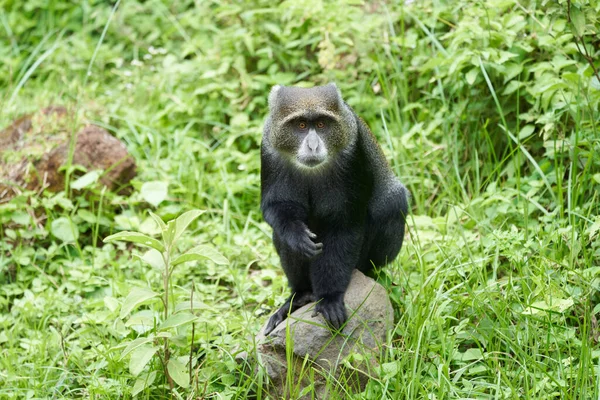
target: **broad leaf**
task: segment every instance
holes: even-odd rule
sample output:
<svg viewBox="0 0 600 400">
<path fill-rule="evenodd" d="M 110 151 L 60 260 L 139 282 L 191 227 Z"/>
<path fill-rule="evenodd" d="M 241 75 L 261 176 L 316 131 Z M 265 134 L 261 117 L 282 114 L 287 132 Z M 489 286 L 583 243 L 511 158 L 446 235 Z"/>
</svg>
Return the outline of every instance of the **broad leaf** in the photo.
<svg viewBox="0 0 600 400">
<path fill-rule="evenodd" d="M 135 288 L 129 293 L 124 302 L 122 306 L 120 314 L 120 318 L 122 319 L 128 315 L 133 309 L 142 303 L 149 300 L 159 296 L 159 294 L 148 289 L 144 288 Z"/>
<path fill-rule="evenodd" d="M 177 313 L 181 311 L 205 310 L 213 310 L 214 308 L 201 301 L 194 300 L 192 305 L 191 303 L 190 305 L 190 301 L 185 301 L 177 304 L 175 307 L 174 311 Z"/>
<path fill-rule="evenodd" d="M 564 299 L 560 298 L 552 298 L 547 301 L 538 301 L 533 303 L 528 307 L 522 311 L 522 314 L 529 315 L 533 315 L 542 314 L 546 312 L 552 312 L 563 313 L 574 305 L 574 301 L 573 298 L 568 298 Z"/>
<path fill-rule="evenodd" d="M 129 368 L 132 375 L 136 376 L 140 374 L 144 368 L 152 358 L 158 349 L 158 347 L 151 346 L 147 345 L 142 345 L 136 349 L 132 352 L 131 357 L 129 364 Z"/>
<path fill-rule="evenodd" d="M 146 263 L 152 267 L 159 270 L 164 270 L 165 266 L 164 259 L 162 253 L 155 249 L 150 249 L 142 255 L 136 255 L 140 260 Z"/>
<path fill-rule="evenodd" d="M 161 231 L 162 239 L 163 237 L 163 242 L 169 246 L 172 244 L 172 237 L 173 237 L 168 230 L 167 224 L 163 221 L 161 217 L 150 211 L 149 212 L 150 215 L 158 225 Z"/>
<path fill-rule="evenodd" d="M 467 82 L 469 85 L 473 85 L 478 75 L 479 71 L 477 68 L 474 68 L 465 74 L 465 78 Z"/>
<path fill-rule="evenodd" d="M 153 337 L 141 337 L 129 342 L 129 343 L 126 348 L 122 351 L 121 356 L 121 360 L 125 357 L 130 353 L 139 347 L 147 343 L 149 343 L 153 341 Z"/>
<path fill-rule="evenodd" d="M 208 259 L 219 265 L 226 265 L 230 262 L 213 247 L 208 245 L 200 245 L 189 250 L 172 261 L 171 266 L 175 266 L 179 264 L 184 262 L 195 261 L 206 259 Z"/>
<path fill-rule="evenodd" d="M 135 396 L 148 387 L 154 382 L 156 377 L 157 371 L 151 371 L 150 373 L 146 374 L 142 374 L 136 381 L 133 387 L 131 394 L 133 396 Z"/>
<path fill-rule="evenodd" d="M 71 183 L 71 188 L 75 190 L 80 190 L 93 184 L 97 182 L 99 177 L 103 172 L 98 170 L 93 170 L 80 177 L 76 180 Z"/>
<path fill-rule="evenodd" d="M 132 314 L 130 318 L 126 321 L 125 326 L 133 329 L 139 334 L 143 334 L 150 331 L 154 329 L 155 326 L 159 320 L 158 314 L 152 310 L 142 310 L 133 314 Z"/>
<path fill-rule="evenodd" d="M 484 358 L 484 356 L 480 348 L 469 348 L 464 353 L 458 352 L 460 351 L 455 351 L 452 357 L 453 359 L 463 361 L 469 361 L 480 360 Z"/>
<path fill-rule="evenodd" d="M 192 210 L 187 212 L 186 212 L 178 217 L 175 221 L 175 230 L 173 240 L 174 243 L 192 222 L 202 214 L 206 211 L 200 210 Z"/>
<path fill-rule="evenodd" d="M 196 320 L 197 320 L 197 317 L 189 313 L 180 313 L 172 315 L 159 326 L 159 330 L 164 330 L 190 324 Z"/>
<path fill-rule="evenodd" d="M 168 192 L 168 186 L 167 182 L 155 181 L 144 183 L 141 188 L 141 195 L 144 200 L 149 203 L 155 207 L 157 207 L 160 203 L 166 199 Z"/>
<path fill-rule="evenodd" d="M 107 237 L 103 240 L 104 242 L 119 241 L 126 241 L 140 244 L 149 247 L 153 248 L 161 252 L 164 251 L 164 247 L 161 242 L 156 239 L 150 237 L 141 233 L 128 231 L 116 233 Z"/>
<path fill-rule="evenodd" d="M 53 221 L 51 225 L 51 231 L 52 235 L 66 243 L 71 243 L 76 242 L 79 236 L 79 232 L 76 226 L 72 222 L 69 218 L 65 217 L 61 217 Z"/>
<path fill-rule="evenodd" d="M 585 32 L 585 24 L 586 26 L 585 18 L 585 14 L 580 10 L 576 7 L 571 7 L 571 11 L 570 16 L 571 16 L 571 20 L 576 31 L 577 36 L 578 36 L 582 37 Z"/>
<path fill-rule="evenodd" d="M 524 126 L 520 129 L 518 137 L 522 140 L 530 136 L 534 131 L 534 126 L 530 124 Z"/>
<path fill-rule="evenodd" d="M 172 220 L 167 223 L 166 227 L 163 231 L 163 237 L 166 243 L 170 246 L 174 243 L 174 240 L 176 228 L 175 220 Z"/>
<path fill-rule="evenodd" d="M 180 387 L 187 388 L 189 385 L 189 374 L 188 370 L 185 365 L 180 362 L 175 358 L 171 358 L 168 363 L 167 368 L 170 376 Z"/>
<path fill-rule="evenodd" d="M 385 363 L 381 364 L 382 376 L 386 379 L 390 379 L 394 377 L 398 374 L 399 368 L 398 364 L 400 363 L 396 361 L 393 362 Z"/>
<path fill-rule="evenodd" d="M 159 227 L 163 230 L 166 228 L 166 225 L 162 218 L 150 211 L 149 210 L 149 215 L 155 220 Z"/>
</svg>

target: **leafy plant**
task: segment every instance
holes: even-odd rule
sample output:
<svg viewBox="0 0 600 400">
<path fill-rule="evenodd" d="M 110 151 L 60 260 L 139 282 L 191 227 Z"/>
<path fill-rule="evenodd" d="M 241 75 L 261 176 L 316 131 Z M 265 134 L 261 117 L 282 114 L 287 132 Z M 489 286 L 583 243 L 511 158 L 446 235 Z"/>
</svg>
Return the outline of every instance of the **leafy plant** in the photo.
<svg viewBox="0 0 600 400">
<path fill-rule="evenodd" d="M 188 352 L 189 356 L 176 357 L 180 352 L 173 351 L 171 347 L 185 348 L 187 342 L 182 340 L 181 333 L 186 327 L 192 326 L 192 339 L 194 335 L 194 324 L 197 319 L 194 315 L 194 310 L 198 305 L 193 302 L 193 285 L 189 295 L 189 302 L 184 302 L 174 305 L 174 296 L 171 286 L 171 276 L 176 266 L 183 263 L 209 260 L 219 265 L 228 265 L 228 260 L 210 245 L 199 245 L 180 254 L 175 250 L 178 240 L 190 224 L 205 211 L 193 210 L 185 213 L 165 224 L 161 218 L 152 212 L 150 214 L 160 229 L 162 240 L 158 240 L 142 233 L 129 231 L 120 232 L 106 237 L 104 242 L 124 241 L 151 248 L 138 258 L 145 263 L 162 271 L 162 291 L 156 292 L 147 288 L 135 288 L 126 297 L 121 306 L 119 318 L 123 320 L 127 318 L 126 326 L 135 326 L 141 336 L 127 343 L 121 344 L 124 348 L 121 354 L 121 359 L 130 355 L 129 368 L 132 375 L 138 377 L 131 394 L 135 395 L 153 383 L 156 377 L 156 370 L 150 370 L 140 375 L 156 355 L 159 359 L 169 385 L 173 390 L 174 384 L 184 388 L 189 386 L 194 365 L 193 352 Z M 162 317 L 156 312 L 157 306 L 130 315 L 140 305 L 151 302 L 156 299 L 160 299 L 162 307 Z"/>
</svg>

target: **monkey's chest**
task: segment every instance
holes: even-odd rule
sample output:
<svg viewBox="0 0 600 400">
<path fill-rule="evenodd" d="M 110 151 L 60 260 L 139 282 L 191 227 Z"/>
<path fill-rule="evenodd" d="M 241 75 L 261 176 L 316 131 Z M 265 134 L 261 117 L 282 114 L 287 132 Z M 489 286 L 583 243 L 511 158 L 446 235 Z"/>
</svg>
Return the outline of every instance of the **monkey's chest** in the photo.
<svg viewBox="0 0 600 400">
<path fill-rule="evenodd" d="M 322 186 L 317 189 L 309 191 L 309 224 L 312 229 L 319 230 L 323 228 L 347 219 L 352 215 L 356 213 L 356 205 L 348 192 L 342 189 L 331 185 L 330 187 Z"/>
</svg>

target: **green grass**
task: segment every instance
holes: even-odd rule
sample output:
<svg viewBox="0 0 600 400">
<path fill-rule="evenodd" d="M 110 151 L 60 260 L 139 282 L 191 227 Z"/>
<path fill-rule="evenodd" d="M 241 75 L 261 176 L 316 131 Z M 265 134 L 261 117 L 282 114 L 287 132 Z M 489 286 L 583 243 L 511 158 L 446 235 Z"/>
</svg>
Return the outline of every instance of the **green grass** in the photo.
<svg viewBox="0 0 600 400">
<path fill-rule="evenodd" d="M 102 238 L 122 230 L 154 232 L 150 210 L 168 221 L 191 209 L 207 210 L 179 241 L 178 250 L 210 243 L 230 260 L 228 267 L 206 262 L 180 264 L 171 277 L 170 291 L 176 300 L 188 302 L 193 283 L 194 300 L 201 302 L 193 332 L 190 326 L 175 332 L 174 356 L 193 360 L 193 383 L 185 389 L 174 386 L 177 398 L 263 398 L 264 370 L 249 374 L 233 359 L 239 350 L 253 350 L 252 337 L 289 292 L 270 238 L 270 229 L 260 216 L 259 144 L 269 88 L 274 84 L 320 84 L 335 80 L 347 101 L 370 124 L 396 173 L 413 194 L 405 246 L 380 279 L 390 294 L 395 312 L 395 326 L 364 394 L 345 382 L 328 381 L 339 398 L 392 398 L 587 399 L 600 397 L 599 305 L 600 269 L 600 96 L 598 76 L 581 52 L 582 42 L 594 60 L 600 59 L 597 43 L 599 5 L 591 0 L 572 4 L 570 21 L 566 4 L 535 2 L 471 2 L 347 5 L 311 0 L 276 5 L 267 1 L 139 1 L 70 3 L 56 0 L 0 3 L 0 127 L 21 115 L 54 104 L 65 105 L 77 115 L 66 128 L 73 135 L 85 121 L 100 125 L 124 141 L 139 166 L 130 197 L 117 195 L 92 186 L 81 192 L 35 193 L 26 191 L 9 201 L 0 200 L 0 398 L 129 398 L 137 380 L 156 370 L 154 380 L 137 397 L 168 398 L 171 391 L 157 357 L 136 377 L 130 371 L 130 356 L 120 357 L 125 345 L 146 333 L 128 318 L 119 318 L 120 305 L 134 288 L 162 289 L 162 273 L 134 257 L 142 251 L 122 243 L 103 243 Z M 148 182 L 163 182 L 168 189 L 167 198 L 154 208 L 141 188 Z M 80 233 L 76 242 L 63 242 L 51 223 L 62 218 L 74 223 Z M 138 318 L 162 314 L 160 303 L 148 303 Z M 0 155 L 14 160 L 18 152 Z"/>
</svg>

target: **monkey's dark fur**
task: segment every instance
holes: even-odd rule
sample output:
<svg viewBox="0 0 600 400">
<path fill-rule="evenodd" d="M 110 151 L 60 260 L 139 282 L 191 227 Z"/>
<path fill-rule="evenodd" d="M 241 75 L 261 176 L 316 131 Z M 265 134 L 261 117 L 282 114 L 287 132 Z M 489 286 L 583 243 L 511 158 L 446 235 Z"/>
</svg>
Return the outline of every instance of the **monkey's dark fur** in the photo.
<svg viewBox="0 0 600 400">
<path fill-rule="evenodd" d="M 343 100 L 335 84 L 310 89 L 275 86 L 269 97 L 270 113 L 266 120 L 261 150 L 261 176 L 262 190 L 261 207 L 264 218 L 273 229 L 273 240 L 293 294 L 270 319 L 264 334 L 269 334 L 291 312 L 312 301 L 317 301 L 316 312 L 322 314 L 329 325 L 337 329 L 346 321 L 347 315 L 343 299 L 354 267 L 366 273 L 374 266 L 383 266 L 397 256 L 403 241 L 408 203 L 408 191 L 394 175 L 374 137 L 366 125 Z"/>
</svg>

